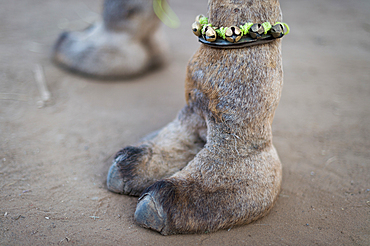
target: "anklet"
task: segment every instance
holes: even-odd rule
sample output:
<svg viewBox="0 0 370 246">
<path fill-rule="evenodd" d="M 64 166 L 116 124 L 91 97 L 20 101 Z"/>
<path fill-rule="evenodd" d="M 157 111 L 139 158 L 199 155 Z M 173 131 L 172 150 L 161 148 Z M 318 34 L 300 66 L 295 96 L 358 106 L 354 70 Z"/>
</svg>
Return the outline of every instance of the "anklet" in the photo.
<svg viewBox="0 0 370 246">
<path fill-rule="evenodd" d="M 272 26 L 268 21 L 261 24 L 257 23 L 246 23 L 238 27 L 237 26 L 225 27 L 213 27 L 212 24 L 208 23 L 208 18 L 198 14 L 195 21 L 192 25 L 192 30 L 195 35 L 199 37 L 199 41 L 202 43 L 215 48 L 237 48 L 249 46 L 271 42 L 275 39 L 281 38 L 285 35 L 289 33 L 290 29 L 286 23 L 281 22 L 277 22 Z"/>
</svg>

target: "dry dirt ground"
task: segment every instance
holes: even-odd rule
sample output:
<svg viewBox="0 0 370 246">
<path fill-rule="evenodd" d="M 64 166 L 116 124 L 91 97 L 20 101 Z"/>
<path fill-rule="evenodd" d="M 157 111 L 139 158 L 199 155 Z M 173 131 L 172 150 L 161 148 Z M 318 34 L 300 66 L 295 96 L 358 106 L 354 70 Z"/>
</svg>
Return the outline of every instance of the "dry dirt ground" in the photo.
<svg viewBox="0 0 370 246">
<path fill-rule="evenodd" d="M 101 2 L 97 0 L 19 0 L 0 2 L 0 245 L 246 245 L 370 245 L 370 19 L 370 2 L 366 0 L 281 0 L 285 20 L 293 30 L 283 40 L 283 53 L 285 81 L 282 97 L 273 125 L 274 141 L 283 164 L 283 181 L 281 194 L 276 205 L 267 216 L 251 224 L 209 234 L 164 236 L 136 225 L 133 219 L 137 198 L 113 194 L 105 188 L 105 179 L 112 155 L 122 147 L 134 143 L 146 134 L 161 127 L 174 118 L 185 103 L 183 87 L 187 61 L 199 45 L 189 27 L 197 14 L 206 12 L 206 0 L 172 0 L 172 6 L 181 20 L 181 27 L 175 30 L 164 28 L 171 47 L 172 61 L 166 68 L 132 80 L 104 81 L 81 77 L 58 68 L 50 61 L 50 49 L 61 30 L 81 29 L 99 17 Z M 43 106 L 34 73 L 37 64 L 42 65 L 52 100 Z"/>
</svg>

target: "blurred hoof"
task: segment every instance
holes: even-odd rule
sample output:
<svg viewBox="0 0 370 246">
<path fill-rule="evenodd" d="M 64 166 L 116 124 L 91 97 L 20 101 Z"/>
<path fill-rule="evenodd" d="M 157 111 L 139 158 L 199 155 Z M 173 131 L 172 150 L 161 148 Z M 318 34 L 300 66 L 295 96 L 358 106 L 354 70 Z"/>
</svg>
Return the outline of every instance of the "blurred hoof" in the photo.
<svg viewBox="0 0 370 246">
<path fill-rule="evenodd" d="M 101 78 L 125 78 L 141 75 L 154 68 L 159 67 L 164 64 L 165 51 L 155 52 L 158 45 L 155 45 L 153 49 L 146 47 L 150 45 L 137 39 L 131 34 L 123 31 L 117 32 L 113 30 L 108 30 L 102 22 L 94 24 L 82 31 L 78 32 L 64 32 L 60 35 L 55 44 L 52 55 L 53 61 L 58 65 L 71 71 L 87 76 Z"/>
</svg>

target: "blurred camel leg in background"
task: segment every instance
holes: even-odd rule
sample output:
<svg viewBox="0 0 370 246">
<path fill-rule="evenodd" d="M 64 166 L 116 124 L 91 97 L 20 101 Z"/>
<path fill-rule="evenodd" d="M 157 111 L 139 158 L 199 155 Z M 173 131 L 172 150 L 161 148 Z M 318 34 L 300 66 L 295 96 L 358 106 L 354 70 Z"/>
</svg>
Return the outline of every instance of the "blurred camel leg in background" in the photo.
<svg viewBox="0 0 370 246">
<path fill-rule="evenodd" d="M 105 0 L 103 6 L 102 20 L 90 26 L 83 31 L 73 32 L 65 32 L 60 35 L 54 47 L 53 54 L 53 60 L 59 65 L 72 71 L 85 75 L 104 78 L 119 77 L 131 77 L 161 66 L 166 63 L 167 46 L 163 37 L 160 26 L 160 21 L 154 13 L 151 0 Z"/>
</svg>

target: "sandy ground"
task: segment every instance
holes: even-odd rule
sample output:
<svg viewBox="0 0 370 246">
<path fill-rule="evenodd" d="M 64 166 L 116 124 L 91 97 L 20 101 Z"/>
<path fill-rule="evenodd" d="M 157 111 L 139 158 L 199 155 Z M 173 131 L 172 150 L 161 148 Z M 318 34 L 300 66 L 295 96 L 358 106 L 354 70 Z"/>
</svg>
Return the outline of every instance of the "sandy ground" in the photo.
<svg viewBox="0 0 370 246">
<path fill-rule="evenodd" d="M 281 0 L 285 20 L 293 31 L 283 40 L 283 53 L 285 80 L 282 98 L 273 123 L 274 142 L 283 164 L 283 181 L 281 195 L 276 205 L 268 215 L 252 224 L 210 234 L 164 236 L 136 225 L 133 219 L 137 198 L 113 194 L 105 189 L 105 179 L 112 155 L 122 147 L 134 143 L 146 134 L 161 127 L 174 118 L 185 103 L 183 86 L 187 61 L 199 45 L 189 28 L 197 14 L 206 12 L 206 1 L 192 1 L 173 0 L 171 4 L 183 23 L 178 30 L 165 29 L 171 47 L 172 63 L 164 69 L 129 81 L 102 81 L 80 77 L 55 67 L 50 61 L 50 49 L 61 30 L 75 30 L 83 28 L 99 17 L 101 1 L 95 0 L 32 0 L 0 1 L 0 245 L 9 245 L 248 245 L 370 245 L 370 41 L 370 2 L 366 0 L 315 0 L 311 1 Z M 34 77 L 36 63 L 43 67 L 52 101 L 41 107 L 39 90 Z"/>
</svg>

